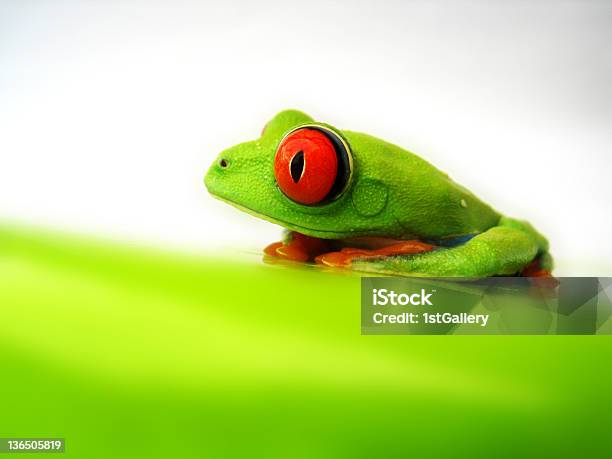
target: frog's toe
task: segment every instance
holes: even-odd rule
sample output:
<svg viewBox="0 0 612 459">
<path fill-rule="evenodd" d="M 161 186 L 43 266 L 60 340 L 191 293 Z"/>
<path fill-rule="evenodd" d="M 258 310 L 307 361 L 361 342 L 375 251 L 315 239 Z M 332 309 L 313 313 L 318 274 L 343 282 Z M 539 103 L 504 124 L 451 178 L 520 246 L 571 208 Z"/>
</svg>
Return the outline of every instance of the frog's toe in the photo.
<svg viewBox="0 0 612 459">
<path fill-rule="evenodd" d="M 550 262 L 547 262 L 546 258 L 541 257 L 537 257 L 521 271 L 521 276 L 532 278 L 533 283 L 538 287 L 547 288 L 556 288 L 559 284 L 559 280 L 553 276 L 550 267 Z"/>
<path fill-rule="evenodd" d="M 282 258 L 288 260 L 294 261 L 305 262 L 309 260 L 309 254 L 302 248 L 298 246 L 290 244 L 285 244 L 282 242 L 276 242 L 267 246 L 264 250 L 265 254 L 273 257 Z"/>
<path fill-rule="evenodd" d="M 330 252 L 320 255 L 315 258 L 315 262 L 320 265 L 338 268 L 345 268 L 350 267 L 353 258 L 342 251 L 336 252 Z"/>
<path fill-rule="evenodd" d="M 280 258 L 293 261 L 303 262 L 312 261 L 320 254 L 329 250 L 328 242 L 324 240 L 303 235 L 303 234 L 293 232 L 286 242 L 276 242 L 269 245 L 264 249 L 264 253 L 269 256 Z"/>
<path fill-rule="evenodd" d="M 552 277 L 551 270 L 545 268 L 542 264 L 540 257 L 537 257 L 521 271 L 521 276 L 526 277 Z"/>
</svg>

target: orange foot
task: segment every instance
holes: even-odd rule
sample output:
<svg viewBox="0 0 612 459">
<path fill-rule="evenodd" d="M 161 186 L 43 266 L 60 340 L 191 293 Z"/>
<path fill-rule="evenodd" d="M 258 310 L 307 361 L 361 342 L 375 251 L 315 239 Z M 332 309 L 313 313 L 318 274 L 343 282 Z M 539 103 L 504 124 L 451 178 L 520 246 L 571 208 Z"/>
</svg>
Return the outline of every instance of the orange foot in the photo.
<svg viewBox="0 0 612 459">
<path fill-rule="evenodd" d="M 435 246 L 416 240 L 410 240 L 401 242 L 377 249 L 344 248 L 337 252 L 332 252 L 321 254 L 314 259 L 316 263 L 332 267 L 349 267 L 354 259 L 359 258 L 375 258 L 398 255 L 411 254 L 417 254 L 433 250 Z"/>
<path fill-rule="evenodd" d="M 521 272 L 521 276 L 526 277 L 534 278 L 534 283 L 537 287 L 546 288 L 555 288 L 559 285 L 559 281 L 552 274 L 550 270 L 543 269 L 541 268 L 540 259 L 536 258 Z"/>
<path fill-rule="evenodd" d="M 264 253 L 267 255 L 293 261 L 305 262 L 314 260 L 316 256 L 330 249 L 328 240 L 310 237 L 296 232 L 292 232 L 291 240 L 287 243 L 279 242 L 272 243 L 264 249 Z"/>
</svg>

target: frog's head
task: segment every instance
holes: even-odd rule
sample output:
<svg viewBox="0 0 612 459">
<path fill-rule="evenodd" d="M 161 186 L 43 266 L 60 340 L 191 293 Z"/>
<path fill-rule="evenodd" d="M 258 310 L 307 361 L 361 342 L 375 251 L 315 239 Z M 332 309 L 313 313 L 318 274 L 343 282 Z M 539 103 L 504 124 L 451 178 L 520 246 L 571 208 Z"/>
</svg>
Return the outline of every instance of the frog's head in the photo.
<svg viewBox="0 0 612 459">
<path fill-rule="evenodd" d="M 316 122 L 306 114 L 295 110 L 286 110 L 278 114 L 266 124 L 259 139 L 239 144 L 222 152 L 211 166 L 204 179 L 207 189 L 213 196 L 254 215 L 298 232 L 319 238 L 335 238 L 374 233 L 377 225 L 371 218 L 382 210 L 387 200 L 386 190 L 373 190 L 371 184 L 362 189 L 356 199 L 375 209 L 371 212 L 355 204 L 356 198 L 354 191 L 357 181 L 362 180 L 354 169 L 356 165 L 355 154 L 345 136 L 338 130 L 326 124 Z"/>
</svg>

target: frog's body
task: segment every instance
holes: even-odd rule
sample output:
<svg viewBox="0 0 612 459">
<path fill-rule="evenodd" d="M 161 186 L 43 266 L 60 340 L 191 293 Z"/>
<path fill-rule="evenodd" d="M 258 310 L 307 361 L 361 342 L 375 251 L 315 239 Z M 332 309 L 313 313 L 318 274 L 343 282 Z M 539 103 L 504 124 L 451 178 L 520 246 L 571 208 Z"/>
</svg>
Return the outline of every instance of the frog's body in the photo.
<svg viewBox="0 0 612 459">
<path fill-rule="evenodd" d="M 268 123 L 259 139 L 237 145 L 223 152 L 207 173 L 204 183 L 214 196 L 255 215 L 285 227 L 291 232 L 284 242 L 270 246 L 266 253 L 303 260 L 314 259 L 325 264 L 348 266 L 358 270 L 403 275 L 451 276 L 474 277 L 518 274 L 530 265 L 530 272 L 548 273 L 552 267 L 546 239 L 535 231 L 529 223 L 503 217 L 489 206 L 420 157 L 399 147 L 365 134 L 349 131 L 341 131 L 312 119 L 300 111 L 288 110 L 280 113 Z M 338 158 L 328 156 L 332 143 Z M 414 240 L 423 242 L 412 246 L 400 242 Z M 342 250 L 343 257 L 334 256 L 334 250 Z M 336 174 L 325 181 L 325 175 Z M 374 236 L 377 242 L 368 246 Z M 328 190 L 327 198 L 319 197 Z M 352 252 L 350 247 L 360 247 Z"/>
</svg>

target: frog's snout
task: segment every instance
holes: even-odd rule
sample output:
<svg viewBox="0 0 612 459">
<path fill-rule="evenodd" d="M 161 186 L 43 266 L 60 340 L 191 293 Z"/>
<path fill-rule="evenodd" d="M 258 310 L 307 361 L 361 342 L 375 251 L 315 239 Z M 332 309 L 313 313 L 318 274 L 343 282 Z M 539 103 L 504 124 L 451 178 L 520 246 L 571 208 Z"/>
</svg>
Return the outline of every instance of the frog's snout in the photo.
<svg viewBox="0 0 612 459">
<path fill-rule="evenodd" d="M 214 161 L 209 168 L 204 178 L 204 183 L 207 189 L 211 194 L 216 195 L 219 193 L 219 189 L 224 181 L 225 174 L 231 165 L 231 161 L 228 155 L 222 153 Z"/>
</svg>

